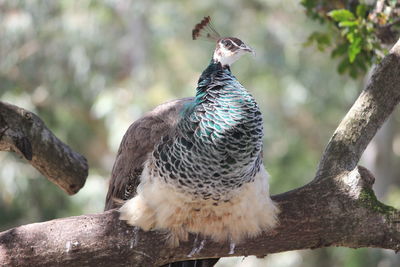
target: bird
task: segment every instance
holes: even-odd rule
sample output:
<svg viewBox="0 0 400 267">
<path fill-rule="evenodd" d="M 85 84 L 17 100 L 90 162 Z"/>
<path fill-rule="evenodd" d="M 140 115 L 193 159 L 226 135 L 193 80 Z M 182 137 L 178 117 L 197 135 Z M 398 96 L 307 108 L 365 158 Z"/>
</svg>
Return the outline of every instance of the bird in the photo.
<svg viewBox="0 0 400 267">
<path fill-rule="evenodd" d="M 211 18 L 207 15 L 192 29 L 192 39 L 205 39 L 215 42 L 216 46 L 210 62 L 200 76 L 194 97 L 175 100 L 162 104 L 143 116 L 131 125 L 122 139 L 112 171 L 105 209 L 119 208 L 120 219 L 130 225 L 140 227 L 143 231 L 156 230 L 166 230 L 169 234 L 167 242 L 172 247 L 179 246 L 180 242 L 188 241 L 189 232 L 220 243 L 240 244 L 246 239 L 260 235 L 264 231 L 272 231 L 278 224 L 279 207 L 271 200 L 269 192 L 269 176 L 263 164 L 263 138 L 264 134 L 262 113 L 254 97 L 237 79 L 232 73 L 230 67 L 243 55 L 255 52 L 252 48 L 236 37 L 221 37 L 211 24 Z M 168 265 L 173 266 L 213 266 L 217 259 L 208 259 L 201 264 L 183 265 Z"/>
</svg>

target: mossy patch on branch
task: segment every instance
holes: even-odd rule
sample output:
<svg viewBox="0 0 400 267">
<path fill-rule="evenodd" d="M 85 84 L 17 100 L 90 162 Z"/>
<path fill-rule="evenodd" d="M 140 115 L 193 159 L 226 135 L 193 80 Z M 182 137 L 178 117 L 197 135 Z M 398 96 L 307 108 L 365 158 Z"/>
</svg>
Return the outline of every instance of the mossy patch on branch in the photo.
<svg viewBox="0 0 400 267">
<path fill-rule="evenodd" d="M 360 193 L 359 200 L 363 206 L 372 210 L 379 213 L 386 215 L 387 217 L 392 215 L 397 212 L 398 212 L 394 207 L 387 205 L 381 202 L 377 199 L 375 194 L 373 190 L 370 188 L 363 188 L 361 192 Z"/>
</svg>

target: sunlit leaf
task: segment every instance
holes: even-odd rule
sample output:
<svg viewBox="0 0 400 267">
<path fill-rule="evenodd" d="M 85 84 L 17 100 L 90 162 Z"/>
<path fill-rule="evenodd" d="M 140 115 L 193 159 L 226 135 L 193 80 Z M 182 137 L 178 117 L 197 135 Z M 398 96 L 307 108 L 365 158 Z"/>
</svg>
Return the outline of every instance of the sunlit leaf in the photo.
<svg viewBox="0 0 400 267">
<path fill-rule="evenodd" d="M 343 21 L 338 24 L 340 28 L 341 27 L 353 27 L 358 25 L 359 24 L 358 21 Z"/>
<path fill-rule="evenodd" d="M 338 22 L 347 21 L 351 21 L 355 19 L 355 18 L 354 14 L 350 11 L 346 9 L 337 9 L 339 10 L 334 10 L 328 13 L 328 17 L 329 16 L 334 20 Z"/>
<path fill-rule="evenodd" d="M 360 53 L 362 48 L 361 44 L 362 40 L 358 35 L 350 45 L 348 49 L 348 54 L 350 63 L 353 63 L 358 54 Z"/>
</svg>

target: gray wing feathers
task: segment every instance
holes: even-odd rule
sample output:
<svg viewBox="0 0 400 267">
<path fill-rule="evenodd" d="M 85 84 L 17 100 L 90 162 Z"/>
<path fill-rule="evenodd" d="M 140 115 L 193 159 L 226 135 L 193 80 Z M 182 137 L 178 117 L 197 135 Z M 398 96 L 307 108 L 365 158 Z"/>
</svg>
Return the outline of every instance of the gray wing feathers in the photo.
<svg viewBox="0 0 400 267">
<path fill-rule="evenodd" d="M 185 99 L 174 100 L 160 105 L 133 123 L 126 132 L 121 142 L 112 171 L 107 195 L 106 199 L 105 210 L 107 210 L 121 206 L 122 201 L 134 197 L 138 185 L 140 181 L 140 175 L 142 171 L 144 162 L 146 161 L 148 156 L 153 150 L 155 145 L 160 141 L 161 137 L 170 132 L 175 127 L 178 120 L 179 114 L 183 106 L 187 103 L 191 102 L 194 98 L 183 98 Z"/>
</svg>

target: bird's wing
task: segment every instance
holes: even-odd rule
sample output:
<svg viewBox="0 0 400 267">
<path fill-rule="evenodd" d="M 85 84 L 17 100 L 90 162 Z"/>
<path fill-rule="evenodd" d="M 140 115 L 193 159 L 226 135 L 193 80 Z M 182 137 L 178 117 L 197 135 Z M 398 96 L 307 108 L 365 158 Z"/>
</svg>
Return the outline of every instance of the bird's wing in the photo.
<svg viewBox="0 0 400 267">
<path fill-rule="evenodd" d="M 105 210 L 107 210 L 118 207 L 122 204 L 122 201 L 131 198 L 135 195 L 137 187 L 140 181 L 140 175 L 143 169 L 143 163 L 147 160 L 148 156 L 153 150 L 156 143 L 158 143 L 162 136 L 170 132 L 176 125 L 179 116 L 183 106 L 193 100 L 193 98 L 183 98 L 185 99 L 174 100 L 160 105 L 133 123 L 126 132 L 121 142 L 112 171 L 109 187 L 106 199 Z"/>
</svg>

